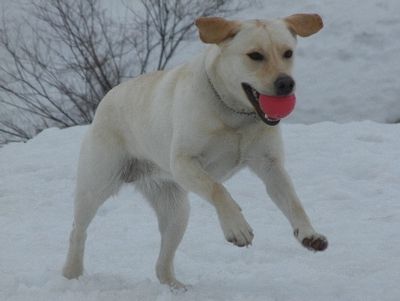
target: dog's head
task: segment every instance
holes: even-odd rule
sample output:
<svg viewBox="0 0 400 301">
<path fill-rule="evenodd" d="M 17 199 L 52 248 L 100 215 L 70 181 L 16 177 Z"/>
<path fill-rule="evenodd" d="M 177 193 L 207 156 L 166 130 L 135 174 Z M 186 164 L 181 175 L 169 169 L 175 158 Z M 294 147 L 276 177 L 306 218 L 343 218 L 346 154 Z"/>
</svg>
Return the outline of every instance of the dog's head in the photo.
<svg viewBox="0 0 400 301">
<path fill-rule="evenodd" d="M 321 16 L 314 14 L 296 14 L 283 19 L 273 20 L 253 20 L 241 22 L 237 21 L 232 21 L 217 17 L 202 17 L 197 19 L 195 23 L 199 31 L 200 39 L 205 43 L 218 45 L 214 50 L 214 56 L 211 68 L 218 79 L 218 88 L 235 100 L 244 108 L 254 108 L 260 115 L 259 95 L 284 96 L 294 94 L 295 82 L 292 76 L 292 68 L 297 36 L 306 37 L 318 32 L 323 26 Z"/>
</svg>

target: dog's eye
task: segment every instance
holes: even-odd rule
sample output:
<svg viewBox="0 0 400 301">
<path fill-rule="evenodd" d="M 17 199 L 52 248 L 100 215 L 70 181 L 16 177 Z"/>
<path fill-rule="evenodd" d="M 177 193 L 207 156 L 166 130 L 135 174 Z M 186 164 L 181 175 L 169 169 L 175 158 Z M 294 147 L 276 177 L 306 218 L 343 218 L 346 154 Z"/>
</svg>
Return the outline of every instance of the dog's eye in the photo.
<svg viewBox="0 0 400 301">
<path fill-rule="evenodd" d="M 288 59 L 292 57 L 293 55 L 293 51 L 291 50 L 287 50 L 286 52 L 285 50 L 283 57 Z"/>
<path fill-rule="evenodd" d="M 264 60 L 264 56 L 261 53 L 257 52 L 250 52 L 252 53 L 248 53 L 247 56 L 251 59 L 255 61 L 260 61 Z"/>
</svg>

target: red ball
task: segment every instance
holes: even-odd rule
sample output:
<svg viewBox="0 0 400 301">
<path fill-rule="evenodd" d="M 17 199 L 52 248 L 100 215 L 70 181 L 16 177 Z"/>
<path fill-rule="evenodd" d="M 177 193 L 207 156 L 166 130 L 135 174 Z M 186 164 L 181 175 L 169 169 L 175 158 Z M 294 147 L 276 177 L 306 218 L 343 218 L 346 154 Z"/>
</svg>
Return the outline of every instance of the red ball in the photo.
<svg viewBox="0 0 400 301">
<path fill-rule="evenodd" d="M 278 120 L 288 116 L 294 109 L 296 101 L 296 98 L 294 94 L 289 95 L 285 96 L 276 96 L 262 95 L 262 93 L 259 97 L 259 103 L 262 110 L 267 116 L 269 119 L 273 119 Z"/>
</svg>

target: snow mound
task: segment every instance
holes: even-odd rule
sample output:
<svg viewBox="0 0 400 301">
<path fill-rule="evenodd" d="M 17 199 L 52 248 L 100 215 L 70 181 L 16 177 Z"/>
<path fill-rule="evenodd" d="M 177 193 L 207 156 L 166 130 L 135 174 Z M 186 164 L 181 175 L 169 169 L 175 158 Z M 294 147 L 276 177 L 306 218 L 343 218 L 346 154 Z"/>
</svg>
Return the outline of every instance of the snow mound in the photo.
<svg viewBox="0 0 400 301">
<path fill-rule="evenodd" d="M 159 244 L 159 237 L 155 216 L 141 196 L 128 186 L 116 197 L 108 201 L 99 211 L 89 230 L 86 254 L 86 273 L 78 280 L 67 281 L 61 275 L 72 218 L 73 192 L 80 140 L 87 127 L 77 127 L 64 130 L 48 129 L 27 143 L 9 144 L 0 150 L 0 300 L 250 300 L 398 300 L 400 296 L 400 241 L 398 233 L 400 226 L 400 188 L 399 139 L 400 125 L 384 125 L 371 122 L 345 124 L 323 123 L 312 125 L 283 125 L 288 170 L 292 177 L 299 195 L 317 230 L 326 235 L 330 241 L 328 251 L 321 253 L 312 253 L 301 247 L 294 239 L 288 222 L 268 198 L 260 181 L 246 169 L 225 184 L 240 204 L 255 233 L 254 245 L 246 249 L 236 248 L 225 242 L 214 211 L 208 203 L 191 194 L 191 218 L 188 229 L 176 257 L 176 273 L 181 280 L 194 286 L 187 293 L 175 295 L 157 281 L 154 270 Z"/>
</svg>

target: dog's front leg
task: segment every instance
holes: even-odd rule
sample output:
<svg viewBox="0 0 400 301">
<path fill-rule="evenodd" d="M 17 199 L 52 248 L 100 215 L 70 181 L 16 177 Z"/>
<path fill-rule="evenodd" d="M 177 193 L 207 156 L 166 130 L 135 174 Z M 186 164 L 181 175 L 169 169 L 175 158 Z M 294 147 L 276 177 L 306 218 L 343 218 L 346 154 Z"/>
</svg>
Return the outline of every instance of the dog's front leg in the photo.
<svg viewBox="0 0 400 301">
<path fill-rule="evenodd" d="M 281 161 L 277 159 L 273 160 L 265 160 L 264 162 L 256 161 L 250 163 L 249 166 L 262 180 L 265 183 L 267 191 L 271 198 L 284 214 L 287 217 L 293 228 L 295 236 L 303 246 L 311 250 L 318 251 L 322 251 L 326 249 L 328 245 L 327 239 L 322 235 L 317 233 L 312 226 L 308 217 L 294 189 L 292 182 Z"/>
<path fill-rule="evenodd" d="M 178 155 L 173 158 L 171 166 L 173 174 L 175 179 L 185 190 L 193 192 L 199 195 L 210 202 L 215 208 L 223 231 L 226 239 L 237 246 L 241 247 L 250 245 L 254 236 L 251 228 L 241 213 L 241 209 L 228 192 L 223 185 L 213 180 L 202 167 L 196 157 L 192 157 L 185 155 Z"/>
</svg>

